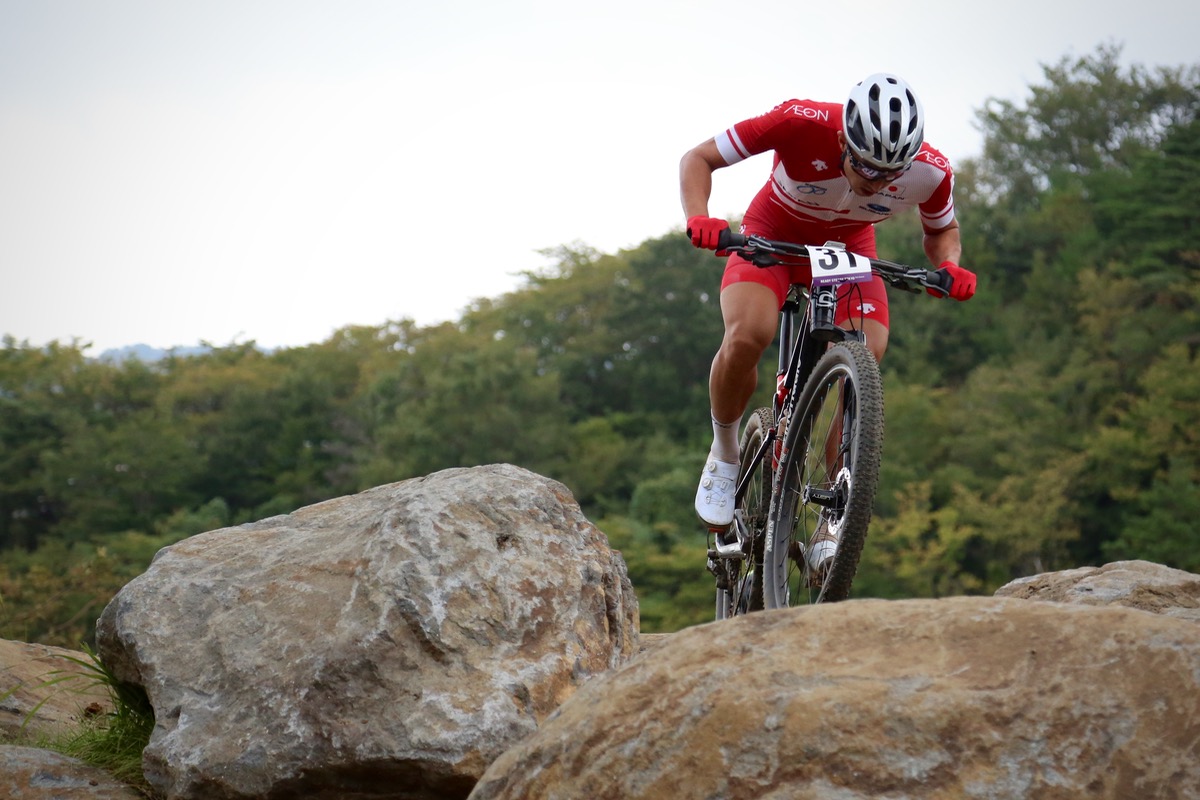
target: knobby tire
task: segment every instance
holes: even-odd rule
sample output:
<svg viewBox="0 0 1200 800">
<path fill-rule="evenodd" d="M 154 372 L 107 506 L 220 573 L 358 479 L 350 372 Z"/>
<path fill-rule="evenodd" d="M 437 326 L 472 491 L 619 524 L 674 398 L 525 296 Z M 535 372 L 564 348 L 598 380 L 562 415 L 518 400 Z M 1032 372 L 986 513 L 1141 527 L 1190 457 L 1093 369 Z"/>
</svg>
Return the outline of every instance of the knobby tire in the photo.
<svg viewBox="0 0 1200 800">
<path fill-rule="evenodd" d="M 866 538 L 878 484 L 884 429 L 883 390 L 877 362 L 865 345 L 857 341 L 844 341 L 832 347 L 818 362 L 794 406 L 784 440 L 783 454 L 771 507 L 764 556 L 765 603 L 769 609 L 840 600 L 848 598 Z M 810 550 L 823 511 L 828 525 L 839 531 L 837 550 L 821 575 L 810 568 L 803 554 Z M 836 453 L 833 465 L 827 464 L 829 453 Z"/>
</svg>

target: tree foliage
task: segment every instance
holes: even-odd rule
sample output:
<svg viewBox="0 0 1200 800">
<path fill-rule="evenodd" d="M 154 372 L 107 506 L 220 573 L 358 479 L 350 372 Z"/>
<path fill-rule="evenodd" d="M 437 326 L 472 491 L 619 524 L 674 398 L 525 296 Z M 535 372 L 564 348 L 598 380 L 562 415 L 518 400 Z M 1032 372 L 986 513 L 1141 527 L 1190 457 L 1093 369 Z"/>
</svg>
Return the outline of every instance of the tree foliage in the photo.
<svg viewBox="0 0 1200 800">
<path fill-rule="evenodd" d="M 306 504 L 451 467 L 509 461 L 562 481 L 624 556 L 640 599 L 644 630 L 670 630 L 711 618 L 714 586 L 704 569 L 706 538 L 690 507 L 694 482 L 709 440 L 707 372 L 722 332 L 717 297 L 721 262 L 673 232 L 611 255 L 575 243 L 550 252 L 556 264 L 508 295 L 478 301 L 455 322 L 423 328 L 408 320 L 345 328 L 320 344 L 267 353 L 248 342 L 150 364 L 93 360 L 78 342 L 35 347 L 5 337 L 0 358 L 0 636 L 73 646 L 87 638 L 102 605 L 163 546 L 195 533 L 289 511 Z M 982 156 L 957 168 L 965 262 L 980 274 L 980 293 L 968 304 L 894 295 L 892 344 L 883 365 L 888 429 L 879 499 L 856 595 L 902 597 L 988 592 L 1016 576 L 1121 558 L 1143 558 L 1200 571 L 1200 363 L 1200 224 L 1194 198 L 1200 194 L 1200 70 L 1120 68 L 1116 47 L 1090 56 L 1051 65 L 1024 105 L 992 99 L 979 114 L 986 140 Z M 908 263 L 922 263 L 919 222 L 911 215 L 879 228 L 880 254 Z"/>
</svg>

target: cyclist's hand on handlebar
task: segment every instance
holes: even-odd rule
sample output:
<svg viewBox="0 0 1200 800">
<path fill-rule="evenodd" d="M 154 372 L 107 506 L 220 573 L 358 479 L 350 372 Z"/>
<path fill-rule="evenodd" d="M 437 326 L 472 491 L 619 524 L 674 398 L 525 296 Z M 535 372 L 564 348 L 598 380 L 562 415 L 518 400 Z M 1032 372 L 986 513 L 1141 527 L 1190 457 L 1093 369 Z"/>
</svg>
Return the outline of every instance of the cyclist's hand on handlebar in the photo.
<svg viewBox="0 0 1200 800">
<path fill-rule="evenodd" d="M 719 237 L 722 230 L 728 229 L 728 224 L 725 220 L 699 215 L 687 219 L 687 234 L 695 247 L 699 248 L 717 250 Z"/>
<path fill-rule="evenodd" d="M 947 295 L 958 301 L 964 301 L 969 299 L 975 294 L 977 279 L 975 273 L 959 266 L 951 261 L 944 261 L 935 273 L 940 279 L 941 286 L 945 289 L 944 293 L 938 292 L 931 288 L 926 289 L 929 294 L 936 297 Z"/>
</svg>

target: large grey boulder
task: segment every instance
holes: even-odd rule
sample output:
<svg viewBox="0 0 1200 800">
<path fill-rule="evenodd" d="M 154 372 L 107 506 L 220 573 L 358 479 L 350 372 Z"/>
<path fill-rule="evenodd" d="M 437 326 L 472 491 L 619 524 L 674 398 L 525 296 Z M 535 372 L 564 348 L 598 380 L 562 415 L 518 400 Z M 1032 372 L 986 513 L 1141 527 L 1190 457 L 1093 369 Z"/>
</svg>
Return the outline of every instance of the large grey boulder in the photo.
<svg viewBox="0 0 1200 800">
<path fill-rule="evenodd" d="M 447 471 L 303 508 L 289 515 L 202 534 L 161 551 L 145 574 L 124 587 L 103 612 L 96 631 L 100 655 L 121 679 L 144 686 L 156 714 L 156 726 L 143 760 L 150 784 L 169 798 L 464 798 L 491 761 L 526 735 L 592 676 L 618 667 L 637 653 L 638 606 L 623 562 L 561 484 L 516 467 L 502 465 Z"/>
<path fill-rule="evenodd" d="M 775 800 L 1012 800 L 1016 798 L 1200 798 L 1200 628 L 1193 623 L 1123 608 L 961 597 L 941 600 L 865 600 L 754 614 L 678 632 L 622 669 L 583 687 L 534 733 L 492 763 L 469 800 L 651 800 L 663 797 Z"/>
</svg>

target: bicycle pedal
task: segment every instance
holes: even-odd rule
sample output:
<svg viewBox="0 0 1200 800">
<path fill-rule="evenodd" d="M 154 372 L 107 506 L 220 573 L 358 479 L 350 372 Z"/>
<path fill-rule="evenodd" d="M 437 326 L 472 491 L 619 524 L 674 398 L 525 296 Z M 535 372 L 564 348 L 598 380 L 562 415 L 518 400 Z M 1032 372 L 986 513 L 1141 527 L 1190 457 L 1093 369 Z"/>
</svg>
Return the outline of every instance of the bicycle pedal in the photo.
<svg viewBox="0 0 1200 800">
<path fill-rule="evenodd" d="M 726 560 L 731 559 L 742 560 L 744 556 L 741 543 L 738 539 L 734 525 L 719 527 L 708 527 L 714 545 L 708 549 L 708 559 L 721 559 Z"/>
<path fill-rule="evenodd" d="M 710 558 L 718 558 L 726 560 L 743 560 L 745 557 L 741 544 L 735 540 L 727 543 L 717 542 L 716 547 L 708 551 Z"/>
</svg>

